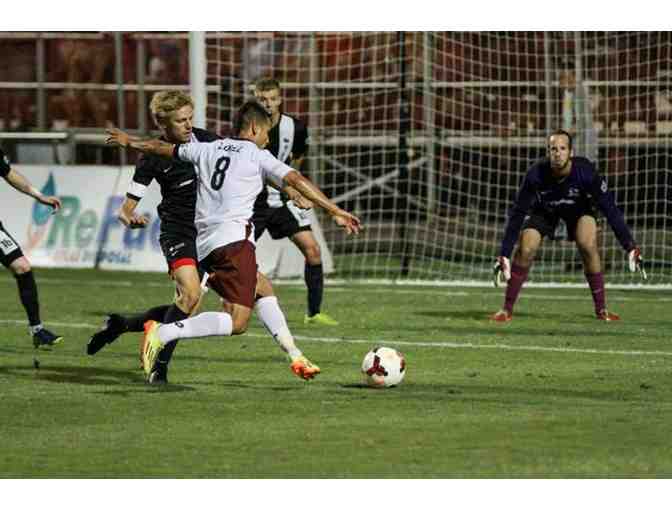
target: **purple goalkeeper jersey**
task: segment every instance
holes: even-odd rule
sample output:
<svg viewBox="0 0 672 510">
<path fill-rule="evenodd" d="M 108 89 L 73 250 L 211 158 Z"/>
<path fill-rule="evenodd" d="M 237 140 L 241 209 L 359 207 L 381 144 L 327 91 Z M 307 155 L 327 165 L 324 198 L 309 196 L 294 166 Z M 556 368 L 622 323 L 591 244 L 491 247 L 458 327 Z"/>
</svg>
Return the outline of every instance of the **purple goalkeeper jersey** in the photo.
<svg viewBox="0 0 672 510">
<path fill-rule="evenodd" d="M 559 181 L 552 176 L 550 162 L 548 158 L 537 161 L 528 170 L 509 215 L 499 255 L 510 258 L 524 220 L 528 214 L 538 214 L 548 217 L 558 217 L 566 221 L 577 218 L 592 211 L 596 204 L 604 215 L 620 243 L 626 251 L 634 248 L 636 244 L 620 210 L 616 206 L 612 193 L 608 188 L 607 181 L 597 171 L 593 162 L 583 157 L 573 157 L 571 165 L 571 172 L 567 177 Z"/>
</svg>

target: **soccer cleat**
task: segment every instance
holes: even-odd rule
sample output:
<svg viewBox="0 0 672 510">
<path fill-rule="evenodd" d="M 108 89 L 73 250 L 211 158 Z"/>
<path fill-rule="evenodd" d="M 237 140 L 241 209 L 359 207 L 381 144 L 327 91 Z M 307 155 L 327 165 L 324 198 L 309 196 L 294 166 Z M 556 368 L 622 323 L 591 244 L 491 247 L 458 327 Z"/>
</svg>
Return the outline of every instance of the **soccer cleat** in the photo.
<svg viewBox="0 0 672 510">
<path fill-rule="evenodd" d="M 512 319 L 512 313 L 511 313 L 503 309 L 490 316 L 490 320 L 498 322 L 510 322 Z"/>
<path fill-rule="evenodd" d="M 318 313 L 312 316 L 304 315 L 304 324 L 312 324 L 328 326 L 338 326 L 340 323 L 328 315 L 324 313 Z"/>
<path fill-rule="evenodd" d="M 144 334 L 139 337 L 139 367 L 142 371 L 144 368 L 144 360 L 143 362 L 145 349 L 146 348 L 147 338 Z"/>
<path fill-rule="evenodd" d="M 35 348 L 44 347 L 49 347 L 61 343 L 63 337 L 55 334 L 46 329 L 43 328 L 33 334 L 33 344 Z"/>
<path fill-rule="evenodd" d="M 160 340 L 158 334 L 158 329 L 161 323 L 151 320 L 144 323 L 145 349 L 143 355 L 143 368 L 148 380 L 159 354 L 165 345 Z"/>
<path fill-rule="evenodd" d="M 87 355 L 94 355 L 106 345 L 113 342 L 122 334 L 126 331 L 124 319 L 119 314 L 109 314 L 102 329 L 93 335 L 92 336 L 87 344 Z"/>
<path fill-rule="evenodd" d="M 313 364 L 304 356 L 300 356 L 295 359 L 291 363 L 290 367 L 293 373 L 299 377 L 305 380 L 310 380 L 312 379 L 321 372 L 319 366 Z"/>
<path fill-rule="evenodd" d="M 595 315 L 598 320 L 607 321 L 615 321 L 620 320 L 620 316 L 614 313 L 610 312 L 606 309 L 604 309 Z"/>
<path fill-rule="evenodd" d="M 167 376 L 167 366 L 158 362 L 153 371 L 152 370 L 147 379 L 147 383 L 153 385 L 165 385 L 168 383 Z"/>
</svg>

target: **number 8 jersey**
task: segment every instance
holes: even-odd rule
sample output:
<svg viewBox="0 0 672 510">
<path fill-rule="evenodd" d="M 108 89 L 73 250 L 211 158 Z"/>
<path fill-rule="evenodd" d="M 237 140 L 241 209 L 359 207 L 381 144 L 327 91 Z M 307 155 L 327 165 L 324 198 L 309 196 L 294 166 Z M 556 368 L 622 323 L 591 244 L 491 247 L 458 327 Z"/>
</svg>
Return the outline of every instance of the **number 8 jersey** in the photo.
<svg viewBox="0 0 672 510">
<path fill-rule="evenodd" d="M 195 221 L 197 232 L 197 248 L 199 261 L 207 257 L 214 249 L 239 241 L 247 239 L 254 243 L 254 236 L 250 235 L 252 227 L 251 219 L 255 200 L 264 187 L 267 179 L 281 187 L 284 177 L 293 169 L 275 158 L 269 151 L 259 149 L 255 143 L 248 140 L 233 138 L 226 138 L 215 142 L 178 144 L 175 148 L 174 158 L 178 160 L 193 163 L 198 179 Z"/>
</svg>

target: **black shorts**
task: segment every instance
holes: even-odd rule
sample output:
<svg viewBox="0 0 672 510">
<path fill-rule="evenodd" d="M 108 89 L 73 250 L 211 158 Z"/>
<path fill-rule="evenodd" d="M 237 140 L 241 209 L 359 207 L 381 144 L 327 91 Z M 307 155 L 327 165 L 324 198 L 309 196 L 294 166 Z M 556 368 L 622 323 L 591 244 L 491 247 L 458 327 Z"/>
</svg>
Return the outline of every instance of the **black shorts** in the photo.
<svg viewBox="0 0 672 510">
<path fill-rule="evenodd" d="M 13 262 L 24 255 L 20 247 L 14 238 L 9 234 L 0 221 L 0 263 L 6 267 L 8 267 Z"/>
<path fill-rule="evenodd" d="M 175 233 L 161 233 L 159 240 L 162 250 L 170 271 L 171 272 L 184 265 L 189 265 L 198 266 L 197 257 L 196 240 L 194 236 Z"/>
<path fill-rule="evenodd" d="M 252 219 L 255 229 L 255 241 L 259 239 L 265 230 L 268 230 L 271 237 L 276 240 L 286 238 L 290 238 L 298 232 L 311 230 L 311 220 L 308 211 L 300 209 L 291 202 L 289 202 L 278 208 L 267 208 L 261 211 L 256 211 Z"/>
<path fill-rule="evenodd" d="M 584 216 L 589 216 L 596 217 L 595 210 L 590 208 L 577 211 L 570 215 L 562 215 L 550 213 L 546 211 L 532 211 L 530 215 L 526 217 L 520 231 L 531 228 L 537 230 L 542 237 L 547 237 L 551 240 L 558 239 L 556 235 L 558 225 L 560 220 L 564 220 L 566 227 L 568 240 L 575 241 L 576 227 L 579 219 Z"/>
</svg>

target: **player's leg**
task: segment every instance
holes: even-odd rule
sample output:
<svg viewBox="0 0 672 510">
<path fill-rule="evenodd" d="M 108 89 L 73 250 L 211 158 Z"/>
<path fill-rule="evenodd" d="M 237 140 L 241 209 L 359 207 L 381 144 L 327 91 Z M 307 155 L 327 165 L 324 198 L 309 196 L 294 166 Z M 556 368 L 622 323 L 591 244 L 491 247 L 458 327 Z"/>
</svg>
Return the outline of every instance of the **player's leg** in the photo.
<svg viewBox="0 0 672 510">
<path fill-rule="evenodd" d="M 321 306 L 323 297 L 324 279 L 322 260 L 320 247 L 311 230 L 302 230 L 289 237 L 305 257 L 304 278 L 307 289 L 307 312 L 303 322 L 309 324 L 338 325 L 338 322 L 333 319 L 326 314 L 321 312 Z"/>
<path fill-rule="evenodd" d="M 150 321 L 145 326 L 145 349 L 143 363 L 149 382 L 154 382 L 157 360 L 162 351 L 168 346 L 176 341 L 197 338 L 229 336 L 245 333 L 253 308 L 237 304 L 223 302 L 223 312 L 203 312 L 191 318 L 166 324 Z M 147 367 L 155 367 L 152 371 Z"/>
<path fill-rule="evenodd" d="M 16 242 L 0 223 L 0 261 L 13 275 L 16 281 L 20 300 L 28 318 L 30 332 L 35 347 L 52 345 L 62 342 L 62 337 L 44 328 L 41 322 L 38 291 L 31 265 Z"/>
<path fill-rule="evenodd" d="M 94 355 L 106 345 L 113 342 L 121 335 L 128 332 L 142 332 L 146 321 L 171 322 L 184 318 L 192 314 L 197 308 L 199 301 L 194 296 L 197 291 L 200 299 L 200 283 L 198 273 L 196 269 L 195 248 L 187 253 L 182 249 L 171 258 L 167 258 L 168 265 L 171 267 L 170 274 L 176 285 L 176 295 L 174 303 L 154 307 L 144 312 L 127 316 L 114 313 L 108 315 L 103 328 L 92 336 L 87 344 L 87 351 L 88 355 Z M 140 360 L 144 349 L 143 335 L 139 339 Z M 175 345 L 162 355 L 169 360 Z M 192 310 L 188 315 L 184 314 L 183 309 Z"/>
<path fill-rule="evenodd" d="M 145 325 L 145 334 L 146 340 L 143 364 L 148 377 L 158 357 L 166 345 L 179 339 L 216 336 L 227 336 L 241 334 L 246 331 L 254 304 L 256 281 L 256 258 L 253 244 L 245 240 L 216 249 L 205 259 L 203 267 L 211 275 L 207 283 L 224 300 L 224 310 L 220 312 L 205 312 L 190 318 L 163 325 L 150 321 Z"/>
<path fill-rule="evenodd" d="M 490 319 L 500 322 L 506 322 L 512 319 L 513 309 L 518 298 L 523 285 L 527 278 L 530 269 L 542 240 L 542 233 L 536 227 L 528 226 L 528 228 L 524 228 L 520 236 L 517 250 L 513 258 L 511 270 L 511 277 L 508 282 L 505 294 L 504 303 L 502 309 L 493 315 Z"/>
<path fill-rule="evenodd" d="M 151 320 L 162 322 L 167 312 L 174 304 L 165 304 L 150 309 L 141 313 L 130 315 L 123 315 L 115 313 L 110 313 L 106 318 L 102 328 L 91 336 L 87 344 L 87 354 L 94 355 L 106 345 L 112 343 L 121 335 L 128 332 L 142 332 L 144 329 L 144 323 Z"/>
<path fill-rule="evenodd" d="M 307 312 L 304 318 L 304 324 L 317 324 L 334 326 L 339 325 L 337 321 L 321 311 L 324 283 L 323 268 L 320 248 L 311 230 L 311 222 L 309 214 L 295 206 L 291 201 L 282 207 L 274 209 L 267 223 L 267 227 L 273 239 L 289 238 L 301 252 L 305 259 L 304 277 L 307 288 Z"/>
<path fill-rule="evenodd" d="M 286 318 L 279 305 L 278 299 L 274 294 L 270 280 L 262 274 L 258 272 L 257 277 L 256 299 L 254 309 L 257 315 L 273 338 L 290 359 L 291 363 L 290 368 L 297 376 L 306 379 L 311 379 L 320 373 L 320 368 L 305 357 L 295 344 L 294 338 L 287 324 Z"/>
<path fill-rule="evenodd" d="M 183 264 L 171 270 L 171 275 L 175 283 L 175 302 L 166 309 L 162 319 L 148 319 L 167 324 L 183 320 L 194 314 L 198 309 L 202 295 L 200 283 L 200 279 L 195 260 L 191 263 Z M 168 366 L 178 342 L 174 341 L 165 346 L 161 351 L 151 372 L 150 383 L 167 383 Z M 143 335 L 140 342 L 140 355 L 142 359 L 145 347 Z"/>
<path fill-rule="evenodd" d="M 576 221 L 575 225 L 568 225 L 568 232 L 574 232 L 574 239 L 579 252 L 582 258 L 585 276 L 590 288 L 594 304 L 595 314 L 598 319 L 610 321 L 619 319 L 618 315 L 608 312 L 606 305 L 606 294 L 597 240 L 597 225 L 594 216 L 590 215 L 583 215 Z"/>
<path fill-rule="evenodd" d="M 175 296 L 174 303 L 166 308 L 162 317 L 158 319 L 150 319 L 158 322 L 169 323 L 185 319 L 195 312 L 199 305 L 201 296 L 200 281 L 197 266 L 197 250 L 193 232 L 185 232 L 177 228 L 170 227 L 160 235 L 160 245 L 168 266 L 169 274 L 175 285 Z M 168 364 L 176 347 L 177 343 L 171 343 L 161 354 L 157 363 L 157 367 L 152 367 L 151 383 L 167 383 Z M 144 368 L 145 335 L 139 337 L 139 353 L 142 365 Z"/>
</svg>

